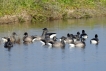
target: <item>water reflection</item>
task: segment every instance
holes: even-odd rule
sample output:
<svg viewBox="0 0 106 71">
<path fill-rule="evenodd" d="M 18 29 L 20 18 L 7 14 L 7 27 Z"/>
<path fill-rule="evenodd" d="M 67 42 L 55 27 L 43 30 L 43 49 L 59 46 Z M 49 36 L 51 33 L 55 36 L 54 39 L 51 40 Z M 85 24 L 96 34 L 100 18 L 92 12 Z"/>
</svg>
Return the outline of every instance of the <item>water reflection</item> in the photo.
<svg viewBox="0 0 106 71">
<path fill-rule="evenodd" d="M 27 46 L 30 44 L 32 44 L 32 42 L 23 42 L 24 45 Z"/>
<path fill-rule="evenodd" d="M 5 48 L 10 52 L 12 47 L 3 47 Z"/>
<path fill-rule="evenodd" d="M 56 30 L 61 29 L 67 29 L 65 28 L 69 29 L 66 27 L 69 27 L 75 29 L 77 28 L 76 25 L 80 27 L 84 27 L 82 28 L 86 27 L 85 28 L 89 27 L 91 29 L 96 28 L 94 27 L 100 25 L 101 28 L 106 26 L 103 25 L 106 25 L 105 23 L 105 21 L 106 23 L 105 18 L 99 19 L 101 18 L 95 18 L 97 19 L 93 18 L 95 19 L 91 18 L 93 19 L 87 19 L 83 20 L 85 19 L 76 20 L 72 19 L 74 20 L 69 20 L 65 21 L 59 20 L 50 22 L 43 22 L 45 23 L 42 22 L 33 24 L 27 23 L 21 24 L 15 23 L 11 25 L 12 24 L 8 25 L 1 25 L 0 28 L 0 32 L 6 32 L 6 30 L 8 34 L 10 31 L 10 33 L 14 31 L 19 30 L 18 32 L 21 33 L 21 31 L 27 31 L 29 29 L 33 29 L 31 28 L 35 29 L 33 28 L 40 29 L 41 29 L 45 27 L 53 29 L 52 28 L 58 29 Z M 44 24 L 46 23 L 46 25 Z"/>
</svg>

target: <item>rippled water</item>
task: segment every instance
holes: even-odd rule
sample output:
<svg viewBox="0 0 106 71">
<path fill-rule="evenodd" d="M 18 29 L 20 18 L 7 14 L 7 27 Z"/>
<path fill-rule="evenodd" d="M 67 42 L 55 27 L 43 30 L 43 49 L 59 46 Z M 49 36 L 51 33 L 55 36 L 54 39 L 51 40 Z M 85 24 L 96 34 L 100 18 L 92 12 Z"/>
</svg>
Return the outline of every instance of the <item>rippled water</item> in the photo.
<svg viewBox="0 0 106 71">
<path fill-rule="evenodd" d="M 66 44 L 65 49 L 57 48 L 49 48 L 45 46 L 41 46 L 41 42 L 37 41 L 31 44 L 25 45 L 23 43 L 19 44 L 15 44 L 11 49 L 8 49 L 4 48 L 4 45 L 1 41 L 0 48 L 0 71 L 102 71 L 106 70 L 106 49 L 106 20 L 105 20 L 106 18 L 98 18 L 96 19 L 84 19 L 78 20 L 56 21 L 42 23 L 32 24 L 23 24 L 1 25 L 0 28 L 0 37 L 6 36 L 10 36 L 13 31 L 15 31 L 20 37 L 21 38 L 23 37 L 23 33 L 26 31 L 31 35 L 41 35 L 42 31 L 42 28 L 46 27 L 48 28 L 50 32 L 56 32 L 58 38 L 64 35 L 65 37 L 67 33 L 77 34 L 76 33 L 77 31 L 81 32 L 82 29 L 84 29 L 88 35 L 88 39 L 84 42 L 86 42 L 86 46 L 83 50 L 83 48 L 70 48 L 68 44 Z M 98 37 L 100 41 L 99 45 L 97 46 L 90 44 L 90 39 L 94 37 L 95 34 L 98 34 Z"/>
</svg>

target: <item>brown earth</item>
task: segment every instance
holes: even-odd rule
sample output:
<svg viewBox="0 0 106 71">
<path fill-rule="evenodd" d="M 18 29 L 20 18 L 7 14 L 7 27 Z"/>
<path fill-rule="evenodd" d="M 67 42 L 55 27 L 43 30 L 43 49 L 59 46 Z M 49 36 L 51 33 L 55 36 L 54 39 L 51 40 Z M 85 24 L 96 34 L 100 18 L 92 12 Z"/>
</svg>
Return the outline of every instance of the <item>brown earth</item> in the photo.
<svg viewBox="0 0 106 71">
<path fill-rule="evenodd" d="M 64 11 L 66 12 L 64 14 L 60 14 L 60 12 L 58 17 L 58 13 L 56 16 L 52 16 L 52 18 L 50 15 L 49 20 L 53 19 L 51 20 L 64 19 L 74 19 L 72 18 L 76 19 L 87 18 L 98 17 L 102 17 L 106 16 L 106 9 L 105 8 L 101 8 L 96 10 L 94 9 L 83 9 L 69 10 L 68 9 Z M 16 22 L 32 22 L 30 21 L 34 18 L 37 19 L 35 17 L 30 14 L 29 14 L 25 11 L 20 14 L 12 15 L 6 15 L 2 17 L 0 17 L 0 24 L 8 24 Z"/>
</svg>

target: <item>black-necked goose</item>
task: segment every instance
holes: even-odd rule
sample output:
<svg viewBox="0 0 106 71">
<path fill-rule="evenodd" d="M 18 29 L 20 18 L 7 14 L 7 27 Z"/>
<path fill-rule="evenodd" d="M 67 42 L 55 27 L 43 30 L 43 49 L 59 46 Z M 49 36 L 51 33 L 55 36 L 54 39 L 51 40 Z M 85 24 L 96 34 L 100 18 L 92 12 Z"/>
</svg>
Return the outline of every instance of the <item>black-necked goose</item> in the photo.
<svg viewBox="0 0 106 71">
<path fill-rule="evenodd" d="M 85 30 L 82 30 L 82 35 L 81 33 L 80 37 L 86 39 L 88 38 L 88 36 L 85 32 Z"/>
<path fill-rule="evenodd" d="M 75 35 L 74 35 L 78 42 L 80 39 L 80 32 L 76 32 L 78 33 Z"/>
<path fill-rule="evenodd" d="M 64 39 L 61 39 L 61 41 L 49 42 L 48 45 L 52 47 L 56 47 L 56 48 L 60 47 L 64 48 L 65 46 L 65 44 Z"/>
<path fill-rule="evenodd" d="M 44 28 L 43 30 L 42 28 L 43 31 L 41 36 L 35 35 L 34 38 L 35 36 L 35 40 L 41 40 L 45 39 L 45 35 L 48 31 L 48 30 Z"/>
<path fill-rule="evenodd" d="M 34 36 L 29 36 L 27 32 L 24 33 L 23 41 L 26 42 L 34 42 L 36 40 Z"/>
<path fill-rule="evenodd" d="M 67 36 L 64 41 L 66 42 L 64 43 L 68 43 L 68 44 L 72 42 L 73 41 L 72 37 L 73 39 L 73 35 L 68 33 Z"/>
<path fill-rule="evenodd" d="M 53 42 L 57 41 L 57 37 L 55 35 L 51 40 L 50 36 L 46 36 L 45 39 L 41 39 L 40 41 L 42 44 L 43 45 L 48 45 L 48 42 Z"/>
<path fill-rule="evenodd" d="M 44 35 L 46 36 L 49 35 L 50 37 L 51 38 L 52 38 L 57 35 L 55 34 L 57 33 L 48 33 L 48 32 Z M 46 30 L 48 31 L 49 30 L 46 28 L 43 29 Z"/>
<path fill-rule="evenodd" d="M 81 40 L 81 42 L 75 42 L 75 46 L 78 47 L 80 47 L 81 48 L 86 46 L 84 39 L 85 40 L 83 37 Z"/>
<path fill-rule="evenodd" d="M 99 35 L 95 34 L 95 38 L 92 38 L 90 41 L 90 43 L 94 44 L 98 44 L 99 42 L 98 36 Z"/>
<path fill-rule="evenodd" d="M 8 48 L 13 47 L 13 43 L 10 41 L 10 37 L 9 39 L 8 37 L 7 42 L 5 42 L 4 47 Z"/>
<path fill-rule="evenodd" d="M 74 41 L 68 45 L 70 45 L 70 47 L 78 47 L 82 48 L 86 46 L 85 42 L 83 41 L 86 39 L 82 38 L 81 41 L 78 41 L 74 42 Z"/>
</svg>

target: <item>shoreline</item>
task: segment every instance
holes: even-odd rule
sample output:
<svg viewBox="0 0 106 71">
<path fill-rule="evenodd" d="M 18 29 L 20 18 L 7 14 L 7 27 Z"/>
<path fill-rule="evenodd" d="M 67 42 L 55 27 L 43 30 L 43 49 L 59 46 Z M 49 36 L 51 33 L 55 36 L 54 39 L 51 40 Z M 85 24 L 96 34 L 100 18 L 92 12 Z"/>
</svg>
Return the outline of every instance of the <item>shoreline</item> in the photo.
<svg viewBox="0 0 106 71">
<path fill-rule="evenodd" d="M 0 18 L 0 24 L 9 24 L 17 22 L 21 23 L 26 22 L 35 22 L 39 21 L 37 22 L 50 21 L 64 19 L 62 20 L 66 19 L 64 20 L 71 19 L 78 19 L 89 18 L 102 17 L 106 17 L 106 9 L 96 9 L 98 10 L 94 9 L 77 9 L 73 10 L 75 9 L 68 10 L 70 9 L 66 9 L 65 11 L 64 9 L 64 13 L 57 13 L 56 14 L 54 10 L 53 14 L 55 13 L 55 15 L 56 16 L 47 16 L 40 14 L 36 14 L 32 15 L 32 14 L 26 11 L 24 11 L 21 13 L 14 15 L 5 15 L 1 17 Z"/>
</svg>

